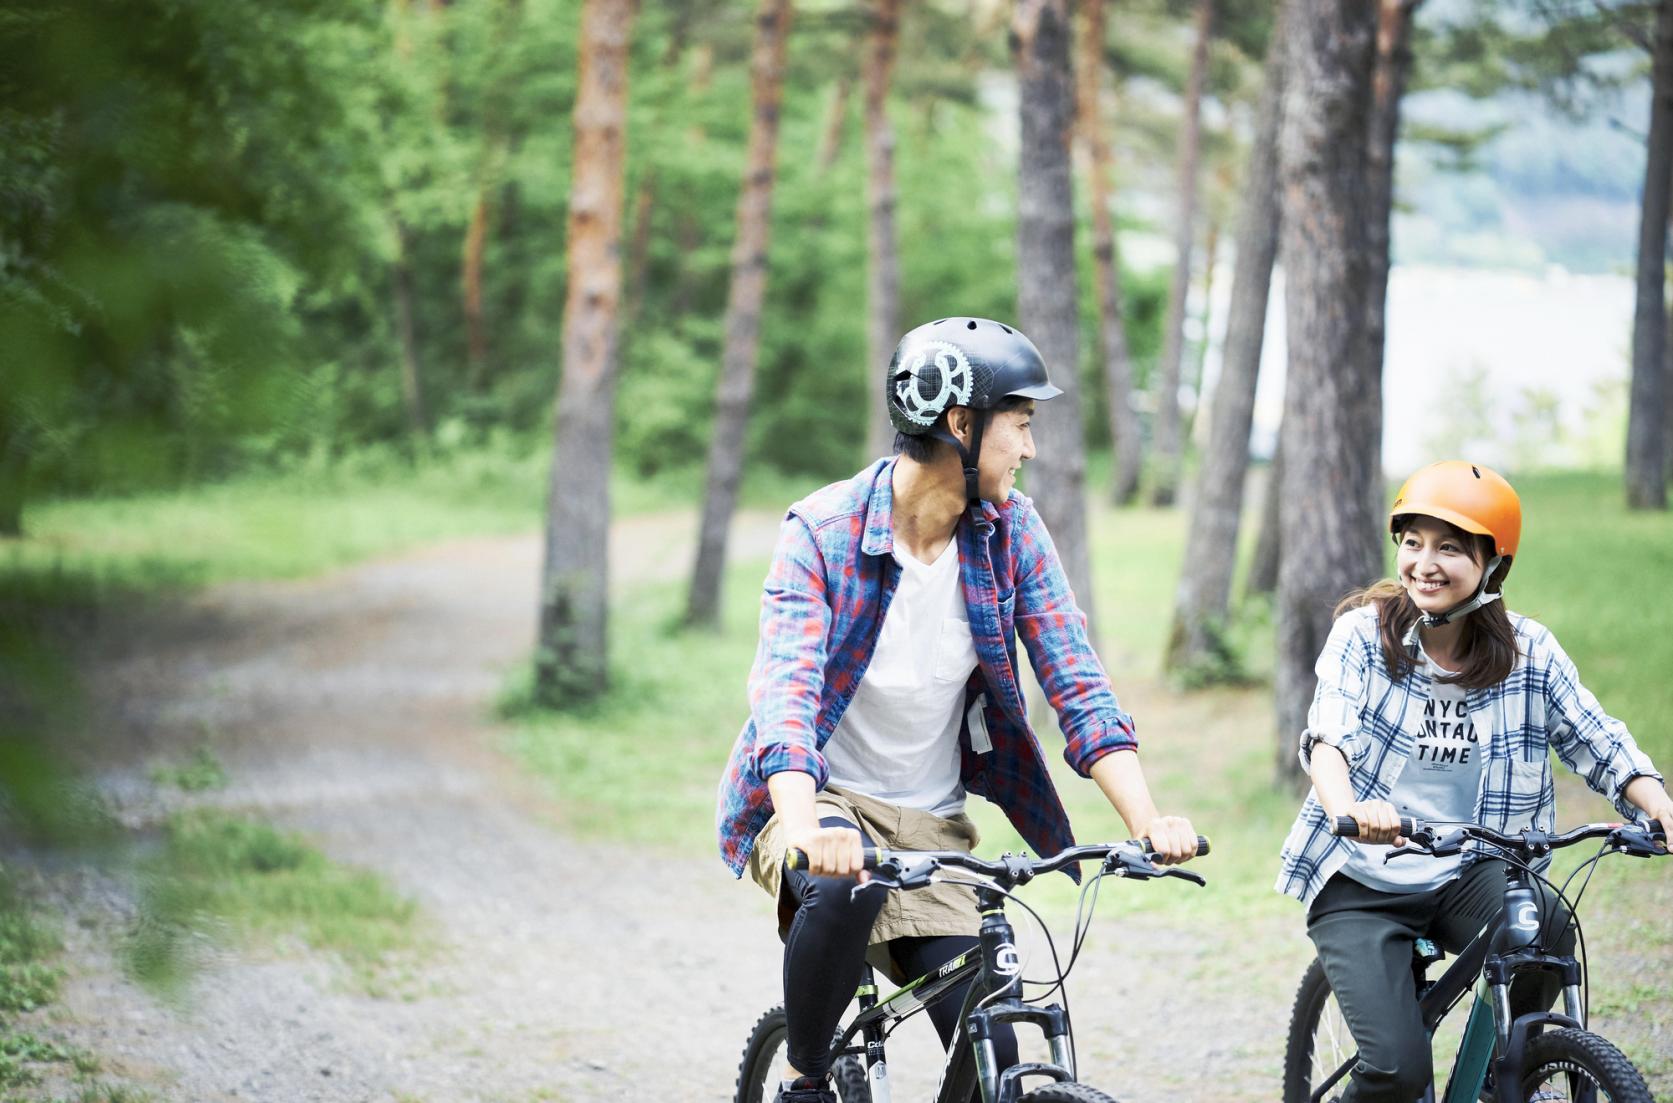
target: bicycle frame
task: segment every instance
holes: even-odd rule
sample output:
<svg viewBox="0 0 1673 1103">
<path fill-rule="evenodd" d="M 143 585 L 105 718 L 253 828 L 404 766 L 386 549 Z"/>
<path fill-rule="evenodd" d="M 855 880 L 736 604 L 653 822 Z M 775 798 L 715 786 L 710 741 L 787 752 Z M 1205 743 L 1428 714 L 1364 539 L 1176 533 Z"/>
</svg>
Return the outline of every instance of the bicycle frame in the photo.
<svg viewBox="0 0 1673 1103">
<path fill-rule="evenodd" d="M 864 1054 L 874 1103 L 891 1103 L 883 1040 L 901 1020 L 973 977 L 957 1033 L 948 1049 L 936 1103 L 967 1103 L 978 1086 L 983 1103 L 1013 1103 L 1020 1095 L 1024 1076 L 1045 1076 L 1062 1081 L 1074 1080 L 1074 1064 L 1068 1041 L 1069 1019 L 1058 1004 L 1038 1007 L 1021 1002 L 1020 967 L 1013 930 L 1005 916 L 1001 891 L 984 885 L 975 891 L 982 921 L 978 945 L 929 974 L 912 981 L 881 1002 L 872 968 L 867 964 L 857 994 L 860 1012 L 845 1028 L 833 1047 L 833 1057 Z M 1021 1022 L 1040 1027 L 1050 1046 L 1051 1062 L 1023 1063 L 999 1072 L 992 1039 L 995 1025 Z"/>
<path fill-rule="evenodd" d="M 1426 1030 L 1432 1035 L 1445 1015 L 1473 984 L 1477 992 L 1441 1103 L 1477 1103 L 1491 1066 L 1496 1103 L 1522 1103 L 1519 1095 L 1529 1038 L 1547 1026 L 1585 1028 L 1579 964 L 1575 957 L 1548 953 L 1538 945 L 1541 923 L 1518 914 L 1516 909 L 1525 904 L 1530 887 L 1527 871 L 1507 863 L 1505 913 L 1512 921 L 1485 927 L 1455 958 L 1439 979 L 1420 991 L 1419 1007 Z M 1563 976 L 1565 1013 L 1537 1012 L 1511 1017 L 1508 990 L 1516 973 L 1553 971 Z M 1357 1052 L 1315 1089 L 1310 1098 L 1315 1103 L 1350 1072 L 1357 1059 Z M 1432 1083 L 1420 1103 L 1436 1103 L 1435 1087 Z"/>
</svg>

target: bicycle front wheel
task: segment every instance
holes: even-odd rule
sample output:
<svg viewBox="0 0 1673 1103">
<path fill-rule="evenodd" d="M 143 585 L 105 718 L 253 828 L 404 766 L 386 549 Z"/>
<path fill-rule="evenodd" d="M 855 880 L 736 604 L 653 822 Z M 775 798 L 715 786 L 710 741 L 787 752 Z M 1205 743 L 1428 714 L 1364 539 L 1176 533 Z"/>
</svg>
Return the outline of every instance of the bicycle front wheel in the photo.
<svg viewBox="0 0 1673 1103">
<path fill-rule="evenodd" d="M 1651 1103 L 1652 1097 L 1641 1075 L 1615 1046 L 1597 1035 L 1574 1029 L 1562 1029 L 1536 1036 L 1529 1043 L 1522 1087 L 1523 1098 L 1554 1103 L 1582 1100 L 1607 1100 L 1611 1103 Z"/>
<path fill-rule="evenodd" d="M 771 1103 L 776 1095 L 786 1061 L 787 1039 L 787 1016 L 782 1006 L 777 1006 L 764 1013 L 751 1031 L 739 1064 L 734 1103 Z M 841 1103 L 871 1103 L 870 1085 L 863 1065 L 852 1056 L 845 1056 L 834 1062 L 831 1075 L 832 1085 Z"/>
<path fill-rule="evenodd" d="M 1282 1098 L 1285 1103 L 1308 1103 L 1316 1087 L 1328 1079 L 1357 1052 L 1357 1047 L 1332 992 L 1321 962 L 1315 959 L 1304 973 L 1294 1001 L 1285 1051 Z M 1332 1091 L 1338 1096 L 1348 1083 L 1344 1077 Z"/>
<path fill-rule="evenodd" d="M 1103 1092 L 1088 1085 L 1076 1082 L 1055 1082 L 1042 1085 L 1028 1092 L 1021 1097 L 1020 1103 L 1117 1103 L 1114 1099 Z"/>
</svg>

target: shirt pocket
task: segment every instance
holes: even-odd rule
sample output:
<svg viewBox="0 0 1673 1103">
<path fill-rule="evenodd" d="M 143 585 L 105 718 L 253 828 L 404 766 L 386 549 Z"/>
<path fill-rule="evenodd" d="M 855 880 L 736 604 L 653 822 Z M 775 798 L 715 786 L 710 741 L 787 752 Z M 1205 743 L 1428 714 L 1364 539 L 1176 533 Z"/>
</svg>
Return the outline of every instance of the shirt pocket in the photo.
<svg viewBox="0 0 1673 1103">
<path fill-rule="evenodd" d="M 1506 804 L 1506 829 L 1512 831 L 1530 825 L 1546 829 L 1553 827 L 1552 823 L 1535 823 L 1536 816 L 1540 811 L 1551 807 L 1547 794 L 1551 786 L 1549 755 L 1542 754 L 1531 760 L 1513 758 L 1508 762 L 1510 784 Z"/>
<path fill-rule="evenodd" d="M 943 622 L 937 645 L 934 667 L 934 675 L 937 680 L 964 682 L 976 666 L 971 630 L 968 622 L 949 618 Z"/>
</svg>

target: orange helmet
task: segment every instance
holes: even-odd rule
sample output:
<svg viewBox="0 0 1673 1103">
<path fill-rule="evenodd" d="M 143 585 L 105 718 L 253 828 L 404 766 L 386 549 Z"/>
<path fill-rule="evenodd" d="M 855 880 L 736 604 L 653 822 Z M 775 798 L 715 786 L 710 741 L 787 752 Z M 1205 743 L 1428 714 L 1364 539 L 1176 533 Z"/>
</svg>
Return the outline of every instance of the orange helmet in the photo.
<svg viewBox="0 0 1673 1103">
<path fill-rule="evenodd" d="M 1397 539 L 1403 517 L 1415 514 L 1431 516 L 1450 523 L 1465 531 L 1491 538 L 1496 556 L 1508 560 L 1515 556 L 1518 547 L 1522 521 L 1519 497 L 1507 481 L 1492 469 L 1462 461 L 1444 461 L 1427 466 L 1410 477 L 1396 495 L 1390 514 L 1390 529 Z"/>
</svg>

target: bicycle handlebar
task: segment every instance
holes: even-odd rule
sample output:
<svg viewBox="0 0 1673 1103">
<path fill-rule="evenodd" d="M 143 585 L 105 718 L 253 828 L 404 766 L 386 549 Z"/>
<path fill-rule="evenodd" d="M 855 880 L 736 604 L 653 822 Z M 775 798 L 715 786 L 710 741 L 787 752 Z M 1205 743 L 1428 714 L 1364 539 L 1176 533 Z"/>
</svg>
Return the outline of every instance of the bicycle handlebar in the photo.
<svg viewBox="0 0 1673 1103">
<path fill-rule="evenodd" d="M 969 872 L 1014 884 L 1020 884 L 1038 874 L 1056 871 L 1074 862 L 1107 859 L 1112 855 L 1123 852 L 1148 864 L 1157 856 L 1148 838 L 1118 843 L 1073 846 L 1045 859 L 1031 859 L 1024 855 L 1007 854 L 996 860 L 985 860 L 963 851 L 897 851 L 886 848 L 862 848 L 863 868 L 875 871 L 881 864 L 893 862 L 901 866 L 926 862 L 961 868 Z M 793 847 L 786 852 L 785 867 L 789 870 L 806 871 L 808 862 L 805 853 Z M 1210 840 L 1205 836 L 1198 835 L 1195 856 L 1204 856 L 1210 852 Z"/>
<path fill-rule="evenodd" d="M 1331 834 L 1342 837 L 1356 837 L 1360 834 L 1357 820 L 1350 816 L 1338 816 L 1330 825 Z M 1419 821 L 1411 817 L 1400 817 L 1400 835 L 1409 837 L 1419 828 Z"/>
</svg>

